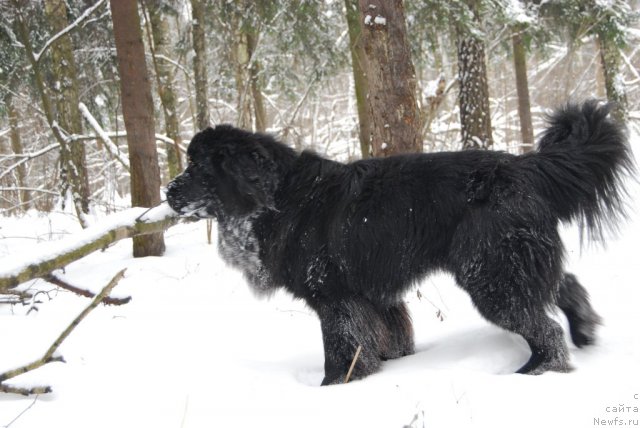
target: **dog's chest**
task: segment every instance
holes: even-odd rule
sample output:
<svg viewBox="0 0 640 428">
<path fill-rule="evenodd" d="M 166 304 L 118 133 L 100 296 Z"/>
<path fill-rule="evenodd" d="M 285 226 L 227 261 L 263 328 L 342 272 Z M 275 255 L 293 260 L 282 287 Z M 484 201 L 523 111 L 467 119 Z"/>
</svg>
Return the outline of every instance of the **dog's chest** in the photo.
<svg viewBox="0 0 640 428">
<path fill-rule="evenodd" d="M 252 287 L 258 294 L 263 294 L 269 291 L 271 284 L 259 256 L 259 243 L 253 229 L 253 217 L 247 217 L 239 219 L 228 219 L 223 222 L 218 223 L 219 238 L 219 252 L 223 260 L 232 266 L 241 270 Z"/>
</svg>

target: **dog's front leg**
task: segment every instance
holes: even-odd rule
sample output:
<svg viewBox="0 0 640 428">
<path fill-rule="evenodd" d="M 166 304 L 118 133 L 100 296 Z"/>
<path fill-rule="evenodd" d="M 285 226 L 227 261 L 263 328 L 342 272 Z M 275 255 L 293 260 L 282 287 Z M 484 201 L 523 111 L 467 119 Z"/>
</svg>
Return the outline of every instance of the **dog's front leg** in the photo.
<svg viewBox="0 0 640 428">
<path fill-rule="evenodd" d="M 370 302 L 358 296 L 338 301 L 326 302 L 317 309 L 321 322 L 325 359 L 325 376 L 321 385 L 344 383 L 350 367 L 356 356 L 357 348 L 362 347 L 355 364 L 350 379 L 357 379 L 362 378 L 379 370 L 381 363 L 381 352 L 389 348 L 389 331 L 379 313 Z"/>
</svg>

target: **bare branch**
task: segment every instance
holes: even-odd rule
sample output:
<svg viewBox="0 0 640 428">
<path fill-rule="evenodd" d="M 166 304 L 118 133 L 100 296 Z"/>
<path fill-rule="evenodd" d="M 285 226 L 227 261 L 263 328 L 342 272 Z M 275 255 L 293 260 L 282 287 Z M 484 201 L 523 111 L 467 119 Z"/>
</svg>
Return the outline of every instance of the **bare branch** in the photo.
<svg viewBox="0 0 640 428">
<path fill-rule="evenodd" d="M 64 280 L 53 274 L 49 274 L 43 277 L 43 279 L 59 287 L 67 290 L 84 297 L 93 298 L 95 297 L 95 293 L 91 292 L 91 291 L 74 286 Z M 117 298 L 106 296 L 102 302 L 106 305 L 122 305 L 128 303 L 131 299 L 131 297 Z"/>
<path fill-rule="evenodd" d="M 84 103 L 80 102 L 79 104 L 79 108 L 81 112 L 85 119 L 95 131 L 103 142 L 108 152 L 122 164 L 127 171 L 130 171 L 130 165 L 128 159 L 121 156 L 120 151 L 117 145 L 113 143 L 107 133 L 105 133 L 103 129 L 94 117 L 90 112 Z"/>
<path fill-rule="evenodd" d="M 98 0 L 98 2 L 89 8 L 84 11 L 77 19 L 47 41 L 43 47 L 39 52 L 34 54 L 34 58 L 37 63 L 47 50 L 60 38 L 64 36 L 71 31 L 76 27 L 97 9 L 106 1 L 104 0 Z"/>
<path fill-rule="evenodd" d="M 20 388 L 7 385 L 2 385 L 5 381 L 43 366 L 51 362 L 64 362 L 63 357 L 54 357 L 55 352 L 63 342 L 88 314 L 94 309 L 109 295 L 111 291 L 123 277 L 126 270 L 125 268 L 115 275 L 112 279 L 93 300 L 67 327 L 58 337 L 48 349 L 41 358 L 30 363 L 4 373 L 0 374 L 0 392 L 14 393 L 24 395 L 38 394 L 47 393 L 53 390 L 48 386 L 32 388 Z"/>
</svg>

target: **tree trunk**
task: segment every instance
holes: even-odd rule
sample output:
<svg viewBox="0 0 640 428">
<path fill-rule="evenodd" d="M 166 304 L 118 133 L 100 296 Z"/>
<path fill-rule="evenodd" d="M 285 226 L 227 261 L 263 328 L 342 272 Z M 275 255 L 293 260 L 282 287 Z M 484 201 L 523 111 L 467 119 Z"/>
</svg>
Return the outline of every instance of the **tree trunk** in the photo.
<svg viewBox="0 0 640 428">
<path fill-rule="evenodd" d="M 604 75 L 605 87 L 608 101 L 613 103 L 612 116 L 621 123 L 625 123 L 628 119 L 628 111 L 627 98 L 623 80 L 619 70 L 621 59 L 621 55 L 619 49 L 612 40 L 608 39 L 601 31 L 597 35 L 600 47 L 600 59 Z"/>
<path fill-rule="evenodd" d="M 170 32 L 168 19 L 163 11 L 160 3 L 155 1 L 146 2 L 149 8 L 150 21 L 153 40 L 155 73 L 157 77 L 158 91 L 163 109 L 167 137 L 171 139 L 173 143 L 165 143 L 165 148 L 167 152 L 167 161 L 170 180 L 178 175 L 183 169 L 179 148 L 181 139 L 180 135 L 175 93 L 173 85 L 174 78 L 173 65 L 164 60 L 156 58 L 157 54 L 168 58 L 172 56 Z"/>
<path fill-rule="evenodd" d="M 463 149 L 479 148 L 490 149 L 493 144 L 488 85 L 485 56 L 484 41 L 459 24 L 457 30 L 458 75 L 460 88 L 459 100 L 462 141 Z M 470 5 L 474 14 L 475 19 L 478 20 L 477 12 L 474 5 Z"/>
<path fill-rule="evenodd" d="M 596 97 L 602 99 L 606 98 L 605 76 L 604 67 L 601 57 L 601 51 L 602 49 L 600 44 L 599 37 L 593 37 L 594 44 L 595 49 L 599 56 L 598 61 L 595 62 L 596 74 L 595 78 L 596 84 Z"/>
<path fill-rule="evenodd" d="M 155 139 L 154 111 L 148 72 L 146 66 L 140 21 L 136 0 L 110 0 L 122 100 L 123 115 L 126 129 L 130 161 L 131 187 L 132 206 L 151 207 L 160 204 L 160 177 Z M 165 246 L 162 232 L 146 236 L 134 238 L 133 252 L 135 257 L 158 256 L 164 252 Z"/>
<path fill-rule="evenodd" d="M 15 22 L 19 39 L 24 47 L 27 58 L 31 66 L 37 90 L 40 96 L 43 111 L 54 136 L 61 147 L 62 179 L 64 185 L 71 189 L 71 195 L 73 199 L 75 211 L 82 226 L 87 228 L 88 224 L 85 214 L 88 210 L 88 188 L 84 156 L 84 146 L 80 143 L 71 143 L 72 151 L 69 147 L 68 136 L 73 133 L 74 121 L 70 119 L 71 124 L 67 123 L 68 130 L 63 128 L 62 121 L 74 116 L 73 113 L 68 113 L 68 109 L 72 109 L 71 104 L 78 99 L 75 83 L 68 80 L 75 77 L 75 67 L 70 40 L 68 34 L 62 36 L 58 39 L 56 44 L 52 45 L 54 68 L 64 80 L 58 80 L 62 94 L 57 94 L 56 105 L 50 100 L 49 90 L 45 84 L 43 75 L 38 58 L 34 54 L 30 34 L 22 14 L 22 5 L 19 1 L 15 0 L 12 3 L 16 13 Z M 55 10 L 56 16 L 51 17 L 52 28 L 63 25 Z M 54 2 L 49 2 L 45 4 L 46 11 L 52 7 Z M 65 96 L 69 96 L 72 100 L 65 100 Z M 67 80 L 65 73 L 69 73 Z M 55 45 L 67 45 L 62 47 Z"/>
<path fill-rule="evenodd" d="M 3 100 L 7 110 L 7 114 L 9 122 L 10 134 L 10 139 L 11 149 L 13 153 L 19 155 L 23 153 L 23 146 L 19 126 L 19 122 L 18 113 L 13 101 L 12 91 L 7 91 Z M 27 211 L 31 206 L 31 198 L 30 193 L 27 189 L 27 173 L 25 164 L 20 164 L 16 169 L 16 175 L 18 187 L 22 190 L 18 190 L 18 197 L 19 205 L 18 210 Z M 13 77 L 10 85 L 13 91 Z"/>
<path fill-rule="evenodd" d="M 401 153 L 422 151 L 422 145 L 420 117 L 416 96 L 416 78 L 407 37 L 406 25 L 402 0 L 359 0 L 360 10 L 360 21 L 363 25 L 362 31 L 363 47 L 365 55 L 365 69 L 369 90 L 367 97 L 367 109 L 370 120 L 369 138 L 374 156 L 386 156 Z"/>
<path fill-rule="evenodd" d="M 526 153 L 533 150 L 534 144 L 533 129 L 530 104 L 529 88 L 527 75 L 526 52 L 522 37 L 523 28 L 515 28 L 512 35 L 513 54 L 518 102 L 518 109 L 520 124 L 522 143 L 522 152 Z"/>
<path fill-rule="evenodd" d="M 195 54 L 194 59 L 195 92 L 197 125 L 198 129 L 206 129 L 209 125 L 208 98 L 208 84 L 206 70 L 205 29 L 204 30 L 205 12 L 204 5 L 202 0 L 191 0 L 192 14 L 192 28 L 193 46 Z"/>
<path fill-rule="evenodd" d="M 261 66 L 257 59 L 253 57 L 257 47 L 257 35 L 250 32 L 247 35 L 250 62 L 249 66 L 249 70 L 251 82 L 251 91 L 253 100 L 254 116 L 254 129 L 259 132 L 265 132 L 267 127 L 267 117 L 262 89 Z"/>
<path fill-rule="evenodd" d="M 346 16 L 349 31 L 351 58 L 357 109 L 359 122 L 359 133 L 361 153 L 363 159 L 371 156 L 370 137 L 371 139 L 370 120 L 368 114 L 366 97 L 368 92 L 367 77 L 365 70 L 365 61 L 362 36 L 362 27 L 360 23 L 360 17 L 358 0 L 345 0 Z"/>
<path fill-rule="evenodd" d="M 233 47 L 232 54 L 235 70 L 235 77 L 237 97 L 236 101 L 237 119 L 236 123 L 240 128 L 252 130 L 251 88 L 251 79 L 249 69 L 250 54 L 247 33 L 243 28 L 242 13 L 244 10 L 244 2 L 240 1 L 234 10 L 231 24 L 232 28 Z"/>
<path fill-rule="evenodd" d="M 52 92 L 56 113 L 56 120 L 64 132 L 68 135 L 77 135 L 82 133 L 82 121 L 78 106 L 79 101 L 78 92 L 77 74 L 71 39 L 68 34 L 61 37 L 51 47 L 51 69 L 52 81 L 49 87 Z M 61 145 L 62 174 L 64 174 L 71 190 L 76 209 L 81 216 L 89 212 L 89 188 L 84 143 L 75 141 Z M 68 27 L 66 3 L 62 0 L 45 0 L 45 12 L 55 34 Z"/>
</svg>

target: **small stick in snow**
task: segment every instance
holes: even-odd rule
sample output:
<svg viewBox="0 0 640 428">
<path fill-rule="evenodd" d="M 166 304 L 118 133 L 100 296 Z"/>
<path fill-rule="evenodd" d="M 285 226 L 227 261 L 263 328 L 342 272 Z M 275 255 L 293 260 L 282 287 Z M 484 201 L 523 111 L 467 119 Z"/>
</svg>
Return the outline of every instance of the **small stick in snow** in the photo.
<svg viewBox="0 0 640 428">
<path fill-rule="evenodd" d="M 3 384 L 7 380 L 36 369 L 45 365 L 51 362 L 65 362 L 61 356 L 54 356 L 54 354 L 63 342 L 88 314 L 100 304 L 123 277 L 126 269 L 122 269 L 112 279 L 91 302 L 66 328 L 53 343 L 41 358 L 33 362 L 18 368 L 0 374 L 0 392 L 14 393 L 24 395 L 48 393 L 53 390 L 49 386 L 30 388 L 25 388 L 15 387 Z"/>
<path fill-rule="evenodd" d="M 358 345 L 358 347 L 356 351 L 353 359 L 347 374 L 345 378 L 344 383 L 348 383 L 350 379 L 353 370 L 358 359 L 362 349 L 362 345 Z"/>
</svg>

